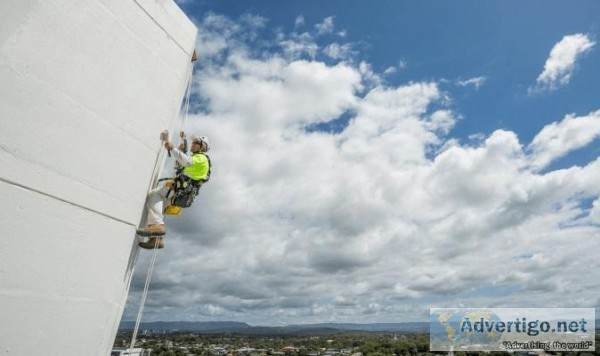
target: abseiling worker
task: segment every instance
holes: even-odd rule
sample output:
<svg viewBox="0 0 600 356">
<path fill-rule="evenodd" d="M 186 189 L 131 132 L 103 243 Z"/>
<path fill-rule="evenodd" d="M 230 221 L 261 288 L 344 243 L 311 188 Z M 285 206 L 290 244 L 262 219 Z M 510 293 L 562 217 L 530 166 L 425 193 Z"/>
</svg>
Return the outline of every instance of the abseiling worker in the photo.
<svg viewBox="0 0 600 356">
<path fill-rule="evenodd" d="M 209 179 L 210 173 L 210 160 L 206 153 L 210 148 L 208 137 L 192 135 L 191 155 L 185 154 L 183 144 L 177 149 L 169 140 L 164 143 L 164 147 L 171 152 L 173 156 L 176 160 L 183 168 L 179 171 L 178 176 L 183 175 L 182 179 L 189 179 L 192 184 L 196 184 L 198 187 Z M 164 224 L 164 209 L 169 200 L 172 187 L 166 185 L 151 190 L 148 195 L 148 203 L 147 224 L 146 228 L 137 230 L 137 234 L 141 236 L 150 237 L 149 241 L 139 243 L 140 247 L 149 249 L 156 248 L 164 248 L 164 243 L 163 236 L 166 232 Z"/>
</svg>

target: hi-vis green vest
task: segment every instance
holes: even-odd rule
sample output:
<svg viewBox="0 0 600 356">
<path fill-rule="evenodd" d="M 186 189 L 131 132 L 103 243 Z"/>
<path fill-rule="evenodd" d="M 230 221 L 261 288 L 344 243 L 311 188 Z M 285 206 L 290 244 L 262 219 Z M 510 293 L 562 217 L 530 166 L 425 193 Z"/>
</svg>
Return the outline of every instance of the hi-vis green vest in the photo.
<svg viewBox="0 0 600 356">
<path fill-rule="evenodd" d="M 203 153 L 194 153 L 192 156 L 192 164 L 188 166 L 184 167 L 183 172 L 185 175 L 191 178 L 196 181 L 202 180 L 206 180 L 209 178 L 210 166 L 210 161 L 208 157 Z"/>
</svg>

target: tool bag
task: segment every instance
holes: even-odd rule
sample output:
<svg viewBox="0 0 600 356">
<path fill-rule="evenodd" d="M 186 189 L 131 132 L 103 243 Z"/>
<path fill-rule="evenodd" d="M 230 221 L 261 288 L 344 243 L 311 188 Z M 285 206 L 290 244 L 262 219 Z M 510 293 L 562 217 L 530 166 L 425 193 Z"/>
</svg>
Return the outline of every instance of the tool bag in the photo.
<svg viewBox="0 0 600 356">
<path fill-rule="evenodd" d="M 173 195 L 171 198 L 171 205 L 183 208 L 186 208 L 192 205 L 194 199 L 198 194 L 200 188 L 204 181 L 195 181 L 186 175 L 180 174 L 175 178 L 173 186 Z"/>
</svg>

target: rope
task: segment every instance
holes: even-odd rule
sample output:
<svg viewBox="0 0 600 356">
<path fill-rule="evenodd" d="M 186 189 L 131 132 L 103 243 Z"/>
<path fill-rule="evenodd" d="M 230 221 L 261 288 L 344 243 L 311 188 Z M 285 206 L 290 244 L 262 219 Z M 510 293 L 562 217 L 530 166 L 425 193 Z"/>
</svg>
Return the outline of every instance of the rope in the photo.
<svg viewBox="0 0 600 356">
<path fill-rule="evenodd" d="M 188 115 L 191 92 L 193 74 L 194 62 L 191 62 L 191 64 L 188 71 L 187 78 L 187 86 L 184 103 L 182 113 L 182 117 L 180 129 L 179 131 L 184 131 L 185 123 L 186 120 Z"/>
<path fill-rule="evenodd" d="M 147 274 L 146 280 L 138 313 L 131 341 L 129 350 L 129 354 L 132 354 L 133 349 L 134 349 L 137 336 L 145 304 L 146 299 L 148 292 L 151 279 L 153 275 L 153 272 L 157 256 L 158 246 L 158 241 L 154 244 L 153 254 Z"/>
<path fill-rule="evenodd" d="M 131 354 L 134 348 L 141 321 L 146 300 L 157 257 L 158 247 L 158 241 L 156 241 L 153 250 L 153 254 L 147 274 L 144 289 L 142 296 L 132 337 L 129 349 L 129 353 Z M 181 126 L 181 131 L 183 131 L 185 120 L 188 114 L 191 91 L 193 72 L 193 63 L 192 61 L 187 74 L 187 86 L 183 110 Z"/>
</svg>

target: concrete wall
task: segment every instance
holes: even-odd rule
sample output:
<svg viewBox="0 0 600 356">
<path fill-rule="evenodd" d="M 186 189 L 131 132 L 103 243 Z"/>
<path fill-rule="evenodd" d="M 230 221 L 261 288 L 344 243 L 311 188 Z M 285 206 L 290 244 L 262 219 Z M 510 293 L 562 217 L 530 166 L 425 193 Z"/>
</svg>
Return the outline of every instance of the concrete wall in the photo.
<svg viewBox="0 0 600 356">
<path fill-rule="evenodd" d="M 75 1 L 8 0 L 0 2 L 0 222 L 5 232 L 0 240 L 0 353 L 8 355 L 63 355 L 71 349 L 74 355 L 108 355 L 121 317 L 132 271 L 131 263 L 137 253 L 135 230 L 141 219 L 147 190 L 152 179 L 160 150 L 159 133 L 175 121 L 185 89 L 190 59 L 195 43 L 196 29 L 172 0 L 97 0 Z"/>
</svg>

